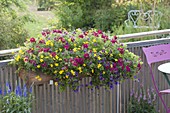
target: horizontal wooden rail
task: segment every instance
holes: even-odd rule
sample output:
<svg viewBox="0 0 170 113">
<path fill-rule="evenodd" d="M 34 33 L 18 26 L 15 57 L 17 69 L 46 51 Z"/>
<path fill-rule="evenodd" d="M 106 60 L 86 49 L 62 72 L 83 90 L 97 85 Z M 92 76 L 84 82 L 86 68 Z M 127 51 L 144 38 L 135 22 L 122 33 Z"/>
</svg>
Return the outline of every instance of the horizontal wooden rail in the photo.
<svg viewBox="0 0 170 113">
<path fill-rule="evenodd" d="M 5 56 L 10 55 L 14 52 L 16 52 L 20 50 L 20 48 L 15 48 L 17 49 L 4 50 L 0 50 L 0 56 Z"/>
<path fill-rule="evenodd" d="M 118 35 L 119 39 L 124 39 L 135 38 L 139 38 L 143 37 L 156 35 L 165 34 L 169 34 L 170 33 L 170 29 L 166 29 L 164 30 L 159 30 L 153 31 L 143 32 L 130 34 L 120 35 Z"/>
</svg>

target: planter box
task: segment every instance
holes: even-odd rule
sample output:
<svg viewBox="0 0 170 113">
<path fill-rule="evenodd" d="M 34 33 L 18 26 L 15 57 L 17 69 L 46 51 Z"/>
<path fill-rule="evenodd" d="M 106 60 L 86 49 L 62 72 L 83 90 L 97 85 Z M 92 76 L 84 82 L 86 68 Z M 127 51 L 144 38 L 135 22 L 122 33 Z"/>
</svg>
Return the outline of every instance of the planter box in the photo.
<svg viewBox="0 0 170 113">
<path fill-rule="evenodd" d="M 40 72 L 36 72 L 38 73 L 31 71 L 22 70 L 19 72 L 19 76 L 22 80 L 26 81 L 27 86 L 28 85 L 32 85 L 30 84 L 34 83 L 34 85 L 40 85 L 46 83 L 48 83 L 51 79 L 52 81 L 52 77 L 47 75 Z M 36 78 L 37 75 L 39 75 L 41 79 L 41 81 L 37 79 Z"/>
</svg>

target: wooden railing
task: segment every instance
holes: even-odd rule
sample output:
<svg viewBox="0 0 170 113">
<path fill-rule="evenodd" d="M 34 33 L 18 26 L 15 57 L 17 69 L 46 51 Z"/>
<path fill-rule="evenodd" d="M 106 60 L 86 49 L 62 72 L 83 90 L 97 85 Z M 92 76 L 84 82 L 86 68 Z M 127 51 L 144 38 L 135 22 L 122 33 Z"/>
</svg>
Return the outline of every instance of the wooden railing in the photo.
<svg viewBox="0 0 170 113">
<path fill-rule="evenodd" d="M 158 39 L 143 41 L 125 43 L 128 45 L 129 52 L 130 51 L 140 56 L 141 56 L 142 60 L 144 63 L 142 67 L 142 69 L 138 75 L 140 82 L 135 82 L 131 80 L 127 80 L 123 83 L 121 85 L 119 90 L 116 86 L 110 91 L 108 91 L 101 87 L 99 90 L 93 89 L 95 90 L 91 90 L 85 87 L 82 87 L 78 93 L 75 93 L 68 88 L 67 89 L 67 90 L 63 92 L 59 92 L 58 88 L 54 85 L 47 84 L 39 85 L 34 86 L 33 94 L 35 95 L 35 100 L 33 104 L 33 113 L 115 113 L 119 110 L 119 113 L 127 113 L 128 106 L 127 106 L 131 97 L 130 98 L 130 93 L 132 89 L 136 90 L 137 91 L 141 82 L 144 83 L 145 90 L 146 89 L 150 87 L 153 87 L 151 79 L 145 57 L 142 50 L 142 47 L 152 46 L 153 45 L 170 43 L 170 38 L 160 38 L 162 39 Z M 23 81 L 19 78 L 15 72 L 16 68 L 8 65 L 2 61 L 0 63 L 4 65 L 0 65 L 0 85 L 3 89 L 5 87 L 4 83 L 9 82 L 12 87 L 12 89 L 15 89 L 16 84 L 23 84 Z M 156 77 L 155 77 L 158 85 L 160 89 L 164 89 L 168 87 L 163 77 L 159 71 L 158 73 L 157 66 L 161 63 L 155 63 L 153 66 L 154 73 Z M 169 30 L 153 31 L 152 32 L 138 33 L 138 35 L 134 34 L 129 35 L 125 35 L 119 36 L 126 38 L 152 35 L 159 34 L 166 34 L 170 33 L 170 28 Z M 20 50 L 18 49 L 14 49 L 12 50 L 4 50 L 2 53 L 0 50 L 0 55 L 8 55 L 13 52 Z M 158 99 L 156 108 L 160 110 L 161 113 L 165 113 L 162 104 L 159 99 Z M 79 82 L 84 84 L 91 80 L 89 79 L 91 78 L 86 78 Z M 170 100 L 167 96 L 163 97 L 165 98 L 166 102 L 169 102 Z M 118 106 L 116 103 L 117 103 L 117 98 L 118 96 L 120 101 Z M 119 95 L 117 95 L 117 91 L 120 91 Z"/>
</svg>

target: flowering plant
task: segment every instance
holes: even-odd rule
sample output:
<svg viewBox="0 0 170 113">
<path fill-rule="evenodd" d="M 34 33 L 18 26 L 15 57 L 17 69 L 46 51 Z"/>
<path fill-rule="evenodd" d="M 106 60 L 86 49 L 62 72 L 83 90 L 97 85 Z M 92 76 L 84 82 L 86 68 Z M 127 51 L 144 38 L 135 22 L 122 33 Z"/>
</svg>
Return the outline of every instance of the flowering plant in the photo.
<svg viewBox="0 0 170 113">
<path fill-rule="evenodd" d="M 136 92 L 136 93 L 133 91 L 131 92 L 130 97 L 131 97 L 128 108 L 129 113 L 158 113 L 158 110 L 157 112 L 155 108 L 156 102 L 156 92 L 155 94 L 154 89 L 150 88 L 152 89 L 147 89 L 147 91 L 145 91 L 143 85 L 140 85 L 140 87 L 139 92 Z"/>
<path fill-rule="evenodd" d="M 91 77 L 91 83 L 84 85 L 90 87 L 95 87 L 104 86 L 107 88 L 112 87 L 117 81 L 121 82 L 126 79 L 131 78 L 140 70 L 141 66 L 141 61 L 139 57 L 128 51 L 126 45 L 119 43 L 116 36 L 110 38 L 108 35 L 100 30 L 90 30 L 85 32 L 80 29 L 78 29 L 72 32 L 69 32 L 65 30 L 61 30 L 43 31 L 41 36 L 34 38 L 33 37 L 29 39 L 25 42 L 25 47 L 21 47 L 21 50 L 16 54 L 14 62 L 16 64 L 21 68 L 28 70 L 31 70 L 36 72 L 40 71 L 49 75 L 53 77 L 53 79 L 57 81 L 56 84 L 62 89 L 67 87 L 65 86 L 69 86 L 76 90 L 80 86 L 79 81 L 84 77 Z M 37 78 L 41 80 L 38 76 Z"/>
<path fill-rule="evenodd" d="M 26 84 L 23 89 L 19 86 L 18 85 L 16 89 L 14 90 L 16 91 L 12 91 L 11 88 L 11 87 L 7 82 L 6 87 L 2 93 L 2 89 L 0 87 L 0 112 L 3 113 L 31 113 L 31 106 L 33 101 L 33 97 L 31 93 L 32 88 L 30 88 L 30 90 L 27 89 L 26 86 Z"/>
</svg>

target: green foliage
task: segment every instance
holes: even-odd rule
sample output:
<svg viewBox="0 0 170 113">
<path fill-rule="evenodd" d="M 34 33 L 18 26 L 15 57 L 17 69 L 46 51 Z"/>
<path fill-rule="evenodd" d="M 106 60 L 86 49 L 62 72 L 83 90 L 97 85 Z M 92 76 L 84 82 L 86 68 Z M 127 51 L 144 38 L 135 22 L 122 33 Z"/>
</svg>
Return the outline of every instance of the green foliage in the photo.
<svg viewBox="0 0 170 113">
<path fill-rule="evenodd" d="M 31 113 L 32 95 L 27 96 L 29 97 L 22 97 L 18 96 L 13 92 L 11 92 L 11 93 L 4 96 L 0 95 L 0 109 L 1 113 Z"/>
<path fill-rule="evenodd" d="M 114 19 L 117 19 L 116 16 L 118 16 L 113 14 L 115 13 L 113 12 L 115 8 L 114 9 L 111 7 L 112 3 L 112 0 L 80 0 L 82 1 L 76 0 L 60 0 L 60 4 L 59 4 L 55 7 L 55 11 L 54 11 L 56 15 L 59 19 L 59 25 L 60 23 L 62 27 L 72 29 L 80 28 L 87 29 L 96 27 L 97 28 L 104 30 L 109 30 L 109 26 L 113 23 L 118 22 Z M 106 25 L 101 25 L 101 21 L 102 23 L 103 24 L 105 23 Z M 111 15 L 114 15 L 114 17 L 114 18 L 112 18 L 113 16 Z M 103 22 L 107 20 L 109 21 L 105 22 Z M 119 21 L 118 23 L 120 23 Z"/>
<path fill-rule="evenodd" d="M 72 28 L 79 28 L 83 26 L 83 15 L 81 7 L 78 5 L 77 7 L 77 4 L 65 2 L 59 5 L 58 6 L 56 9 L 56 11 L 54 12 L 57 16 L 57 17 L 59 20 L 59 25 L 62 25 L 57 27 Z"/>
<path fill-rule="evenodd" d="M 24 28 L 24 24 L 29 21 L 32 22 L 34 21 L 33 17 L 27 12 L 26 8 L 26 4 L 25 4 L 27 0 L 1 0 L 0 3 L 0 37 L 1 42 L 0 43 L 0 50 L 2 49 L 6 49 L 13 48 L 17 47 L 17 44 L 22 45 L 23 45 L 23 43 L 28 36 L 28 34 L 26 30 Z"/>
<path fill-rule="evenodd" d="M 0 49 L 4 49 L 13 48 L 17 47 L 17 44 L 22 45 L 23 45 L 23 41 L 24 42 L 26 37 L 28 36 L 27 31 L 23 28 L 23 24 L 22 21 L 21 21 L 18 19 L 12 19 L 9 17 L 1 17 L 0 20 L 0 41 L 1 39 L 0 43 L 1 47 L 0 45 Z"/>
<path fill-rule="evenodd" d="M 145 91 L 143 85 L 141 85 L 139 89 L 136 93 L 133 91 L 131 92 L 130 97 L 131 97 L 130 101 L 128 105 L 128 112 L 131 113 L 158 113 L 155 108 L 156 102 L 156 95 L 153 89 L 147 89 L 147 91 Z"/>
</svg>

